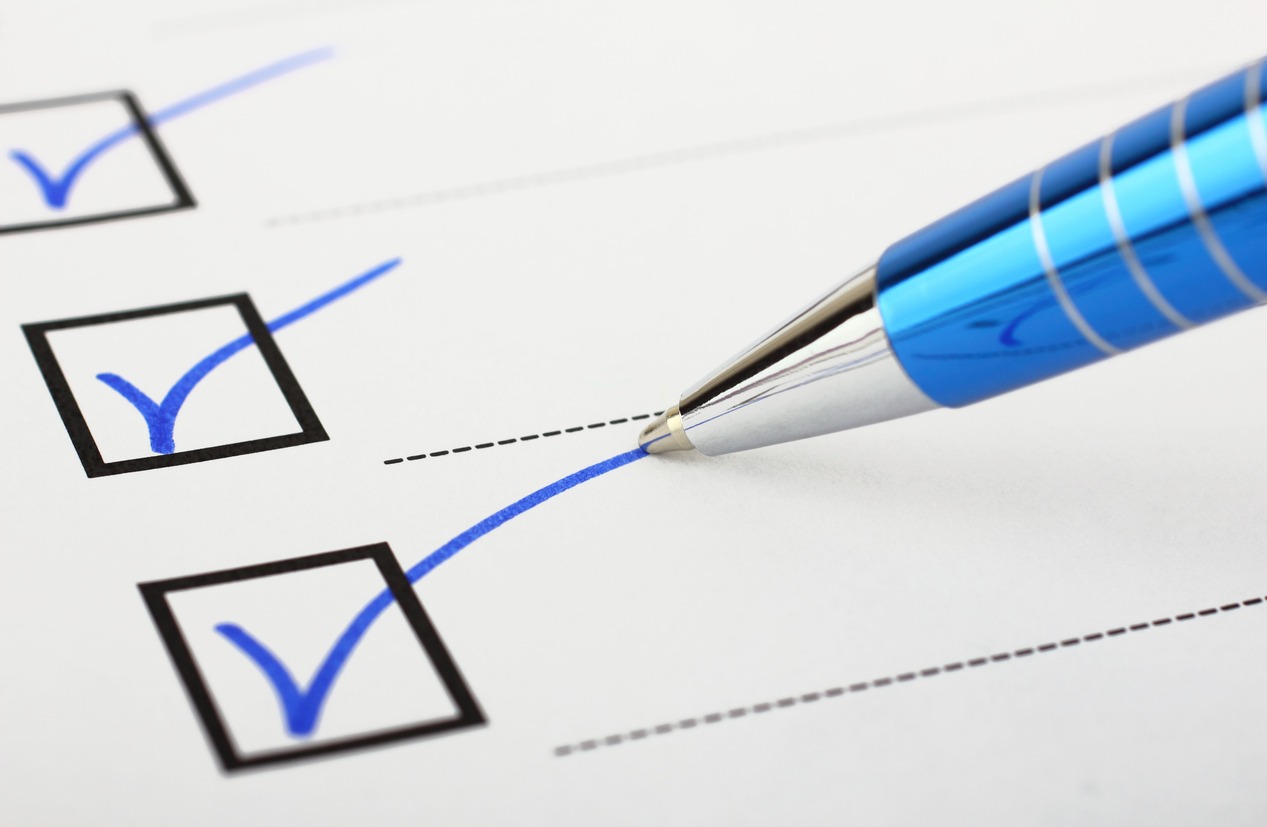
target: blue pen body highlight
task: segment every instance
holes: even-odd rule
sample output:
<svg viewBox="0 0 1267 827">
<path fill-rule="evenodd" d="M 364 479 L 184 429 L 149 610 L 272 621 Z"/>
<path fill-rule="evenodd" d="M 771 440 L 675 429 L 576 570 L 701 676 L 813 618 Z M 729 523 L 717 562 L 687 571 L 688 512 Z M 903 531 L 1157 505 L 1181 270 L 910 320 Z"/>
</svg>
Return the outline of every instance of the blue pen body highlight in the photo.
<svg viewBox="0 0 1267 827">
<path fill-rule="evenodd" d="M 931 399 L 945 406 L 963 406 L 1068 371 L 1267 300 L 1267 126 L 1263 109 L 1264 63 L 1205 86 L 1182 101 L 1151 113 L 958 211 L 888 248 L 877 265 L 877 303 L 891 344 L 907 376 Z"/>
</svg>

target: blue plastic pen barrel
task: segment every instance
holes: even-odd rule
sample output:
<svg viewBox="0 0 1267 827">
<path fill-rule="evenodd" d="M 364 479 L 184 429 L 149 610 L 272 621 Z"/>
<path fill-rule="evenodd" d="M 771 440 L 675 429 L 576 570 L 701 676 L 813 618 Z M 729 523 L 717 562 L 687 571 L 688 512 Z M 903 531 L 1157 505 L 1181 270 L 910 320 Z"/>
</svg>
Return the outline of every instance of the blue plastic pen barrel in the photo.
<svg viewBox="0 0 1267 827">
<path fill-rule="evenodd" d="M 1185 99 L 1143 117 L 952 214 L 888 248 L 877 265 L 877 305 L 894 352 L 910 379 L 932 400 L 945 406 L 962 406 L 1065 372 L 1267 300 L 1267 126 L 1263 109 L 1264 63 L 1259 63 L 1197 91 Z"/>
</svg>

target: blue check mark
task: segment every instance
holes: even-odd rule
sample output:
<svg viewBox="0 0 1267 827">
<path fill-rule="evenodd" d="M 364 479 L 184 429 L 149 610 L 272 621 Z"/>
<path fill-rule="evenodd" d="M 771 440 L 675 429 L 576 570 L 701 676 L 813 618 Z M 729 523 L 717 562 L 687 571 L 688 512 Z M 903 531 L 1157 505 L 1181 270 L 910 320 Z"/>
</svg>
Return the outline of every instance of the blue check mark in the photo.
<svg viewBox="0 0 1267 827">
<path fill-rule="evenodd" d="M 85 149 L 58 175 L 48 169 L 37 160 L 32 153 L 21 149 L 10 150 L 9 157 L 24 170 L 36 185 L 47 206 L 55 210 L 65 209 L 73 186 L 92 163 L 113 147 L 138 134 L 140 130 L 136 124 L 130 124 L 103 137 Z M 146 120 L 149 125 L 155 127 L 187 113 L 270 80 L 333 56 L 333 50 L 327 47 L 297 54 L 206 90 L 151 113 Z"/>
<path fill-rule="evenodd" d="M 158 403 L 127 380 L 115 373 L 100 373 L 96 378 L 117 392 L 133 405 L 143 418 L 148 428 L 152 452 L 169 455 L 175 451 L 174 432 L 177 416 L 191 392 L 210 372 L 235 354 L 255 344 L 254 338 L 248 333 L 226 344 L 198 362 L 181 376 Z M 276 332 L 357 290 L 394 269 L 402 262 L 397 258 L 385 262 L 304 304 L 268 322 L 267 326 L 270 332 Z"/>
<path fill-rule="evenodd" d="M 267 647 L 238 624 L 222 622 L 213 628 L 256 665 L 271 686 L 280 704 L 286 729 L 295 738 L 311 736 L 335 682 L 358 645 L 378 618 L 396 602 L 390 590 L 384 590 L 373 597 L 355 616 L 334 642 L 306 687 L 302 688 L 282 661 Z M 637 448 L 582 469 L 533 492 L 475 524 L 431 553 L 405 572 L 408 582 L 414 584 L 469 545 L 518 516 L 575 487 L 648 456 L 642 448 Z"/>
</svg>

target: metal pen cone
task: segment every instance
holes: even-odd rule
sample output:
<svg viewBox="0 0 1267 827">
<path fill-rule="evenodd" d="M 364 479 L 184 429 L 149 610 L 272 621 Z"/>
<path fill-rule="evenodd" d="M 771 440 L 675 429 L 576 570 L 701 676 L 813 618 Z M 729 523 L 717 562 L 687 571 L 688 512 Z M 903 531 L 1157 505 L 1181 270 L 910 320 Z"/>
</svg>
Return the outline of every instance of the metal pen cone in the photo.
<svg viewBox="0 0 1267 827">
<path fill-rule="evenodd" d="M 658 454 L 676 451 L 693 450 L 693 446 L 683 431 L 678 406 L 674 405 L 648 424 L 641 433 L 638 441 L 639 447 L 649 454 Z"/>
</svg>

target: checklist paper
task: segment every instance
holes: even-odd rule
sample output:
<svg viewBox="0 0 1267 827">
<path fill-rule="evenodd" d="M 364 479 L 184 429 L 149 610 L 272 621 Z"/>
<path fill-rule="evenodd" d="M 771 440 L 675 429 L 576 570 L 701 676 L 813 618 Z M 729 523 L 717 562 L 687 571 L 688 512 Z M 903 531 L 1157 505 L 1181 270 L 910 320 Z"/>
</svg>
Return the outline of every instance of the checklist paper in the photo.
<svg viewBox="0 0 1267 827">
<path fill-rule="evenodd" d="M 1261 824 L 1267 763 L 1267 554 L 1261 369 L 1267 331 L 1259 309 L 987 403 L 728 457 L 645 456 L 636 434 L 697 377 L 901 238 L 947 212 L 1265 53 L 1259 5 L 1218 0 L 1201 12 L 1139 3 L 630 3 L 50 3 L 6 10 L 0 44 L 0 375 L 4 375 L 0 607 L 0 824 L 981 824 Z"/>
</svg>

